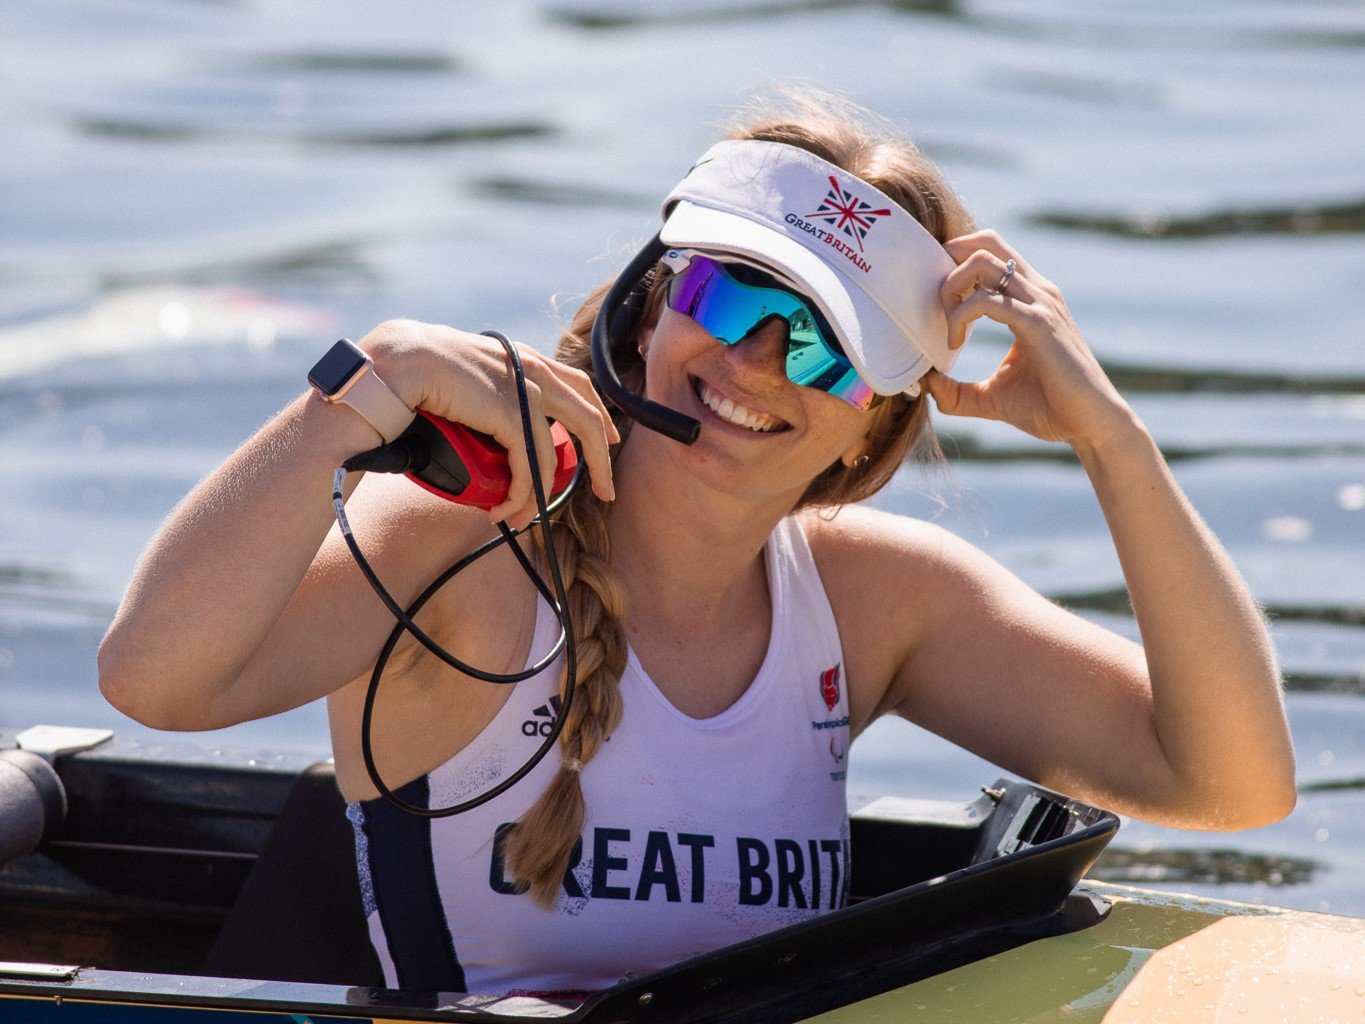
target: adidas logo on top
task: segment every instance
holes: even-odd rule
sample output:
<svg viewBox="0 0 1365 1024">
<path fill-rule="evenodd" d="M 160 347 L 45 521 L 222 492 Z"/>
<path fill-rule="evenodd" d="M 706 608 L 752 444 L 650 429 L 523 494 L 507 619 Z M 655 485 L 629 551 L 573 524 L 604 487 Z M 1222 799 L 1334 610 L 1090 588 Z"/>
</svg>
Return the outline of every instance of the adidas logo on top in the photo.
<svg viewBox="0 0 1365 1024">
<path fill-rule="evenodd" d="M 532 713 L 532 717 L 523 722 L 521 727 L 523 734 L 529 737 L 548 737 L 559 717 L 561 708 L 561 698 L 557 695 L 552 695 L 547 703 L 535 708 Z"/>
</svg>

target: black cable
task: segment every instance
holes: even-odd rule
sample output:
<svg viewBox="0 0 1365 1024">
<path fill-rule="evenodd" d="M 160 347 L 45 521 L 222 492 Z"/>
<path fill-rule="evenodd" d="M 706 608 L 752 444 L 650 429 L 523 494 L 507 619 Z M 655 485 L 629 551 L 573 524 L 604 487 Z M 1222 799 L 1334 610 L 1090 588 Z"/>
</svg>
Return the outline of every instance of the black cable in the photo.
<svg viewBox="0 0 1365 1024">
<path fill-rule="evenodd" d="M 556 743 L 570 712 L 576 687 L 576 644 L 564 586 L 556 557 L 550 516 L 570 498 L 580 481 L 585 468 L 580 449 L 574 477 L 553 503 L 548 504 L 538 469 L 539 463 L 523 367 L 516 349 L 505 335 L 495 331 L 484 331 L 504 346 L 513 367 L 537 515 L 525 529 L 540 525 L 553 587 L 552 593 L 515 538 L 521 534 L 498 522 L 499 535 L 454 563 L 404 611 L 379 580 L 355 541 L 344 510 L 343 481 L 349 469 L 387 468 L 390 461 L 400 472 L 409 463 L 400 461 L 413 453 L 378 454 L 362 463 L 359 456 L 340 467 L 334 477 L 333 504 L 342 536 L 365 577 L 397 621 L 375 664 L 367 690 L 362 717 L 361 740 L 362 755 L 370 780 L 384 799 L 405 812 L 428 819 L 459 814 L 486 803 L 516 784 L 540 763 Z M 501 684 L 518 682 L 541 672 L 563 651 L 567 665 L 562 707 L 541 745 L 519 769 L 484 793 L 445 808 L 426 808 L 403 801 L 383 782 L 375 762 L 371 734 L 374 707 L 383 671 L 399 639 L 406 630 L 443 662 L 475 678 Z M 417 626 L 413 618 L 444 584 L 459 572 L 502 544 L 508 544 L 523 570 L 554 610 L 562 631 L 552 650 L 538 663 L 517 673 L 492 673 L 468 665 L 453 656 Z"/>
<path fill-rule="evenodd" d="M 517 673 L 508 674 L 492 673 L 468 664 L 448 652 L 414 622 L 411 610 L 405 611 L 378 578 L 360 549 L 345 513 L 342 492 L 346 473 L 344 467 L 335 472 L 333 487 L 333 506 L 343 538 L 364 576 L 401 627 L 412 635 L 430 652 L 451 667 L 483 681 L 501 684 L 518 682 L 541 672 L 556 658 L 565 645 L 567 633 L 563 631 L 552 648 L 541 661 Z M 500 522 L 498 528 L 502 536 L 494 539 L 487 550 L 508 542 L 522 569 L 552 607 L 559 601 L 514 540 L 522 531 L 512 531 Z M 573 484 L 577 482 L 582 466 L 581 461 L 573 479 L 560 498 L 571 493 Z M 457 564 L 467 565 L 475 559 L 470 557 Z M 527 528 L 541 521 L 539 513 Z M 481 548 L 478 552 L 480 557 L 489 552 Z M 559 507 L 558 503 L 546 511 L 553 512 Z"/>
<path fill-rule="evenodd" d="M 637 312 L 644 297 L 643 283 L 646 274 L 669 250 L 656 234 L 617 277 L 604 298 L 593 323 L 590 346 L 596 385 L 601 393 L 638 423 L 684 444 L 692 445 L 699 437 L 700 425 L 699 420 L 628 390 L 620 380 L 614 365 L 613 350 L 631 336 L 632 313 Z"/>
</svg>

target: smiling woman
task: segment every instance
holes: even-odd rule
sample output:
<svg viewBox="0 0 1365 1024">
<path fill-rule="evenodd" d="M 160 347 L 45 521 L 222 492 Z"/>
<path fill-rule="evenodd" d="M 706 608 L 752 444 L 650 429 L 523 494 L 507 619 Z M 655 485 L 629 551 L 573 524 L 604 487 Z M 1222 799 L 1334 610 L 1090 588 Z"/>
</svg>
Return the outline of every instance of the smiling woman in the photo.
<svg viewBox="0 0 1365 1024">
<path fill-rule="evenodd" d="M 941 176 L 910 141 L 864 111 L 817 93 L 749 109 L 665 200 L 660 237 L 636 260 L 644 274 L 589 296 L 550 359 L 521 348 L 539 462 L 531 465 L 504 350 L 491 338 L 414 321 L 386 321 L 195 489 L 166 524 L 144 558 L 101 650 L 101 687 L 121 710 L 162 729 L 212 729 L 328 697 L 338 779 L 350 805 L 370 932 L 390 984 L 427 991 L 589 990 L 840 906 L 848 880 L 847 756 L 851 740 L 879 715 L 898 714 L 1039 783 L 1157 821 L 1209 828 L 1241 828 L 1282 817 L 1294 803 L 1293 764 L 1274 661 L 1258 610 L 1218 544 L 1180 493 L 1143 425 L 1101 371 L 1054 285 L 996 233 L 976 228 Z M 367 475 L 349 502 L 376 572 L 406 606 L 440 570 L 492 537 L 494 521 L 523 529 L 535 515 L 531 476 L 554 477 L 549 417 L 578 437 L 591 480 L 554 518 L 554 551 L 577 641 L 577 696 L 565 707 L 566 660 L 510 688 L 458 677 L 408 634 L 400 640 L 373 731 L 383 774 L 404 801 L 428 809 L 471 798 L 506 779 L 562 713 L 561 759 L 542 762 L 518 786 L 456 819 L 407 816 L 379 797 L 365 770 L 359 737 L 368 676 L 391 625 L 331 527 L 330 484 L 336 466 L 398 431 L 417 409 L 492 436 L 510 454 L 511 487 L 488 517 L 392 478 Z M 928 524 L 851 506 L 885 486 L 913 450 L 936 458 L 928 397 L 946 414 L 996 418 L 1075 449 L 1110 524 L 1146 649 L 1057 608 L 975 548 Z M 552 655 L 558 621 L 502 549 L 472 566 L 421 610 L 421 629 L 469 663 L 509 674 Z M 1016 342 L 990 379 L 973 385 L 945 376 L 978 317 L 1005 323 Z M 659 411 L 700 430 L 687 444 L 654 429 Z"/>
</svg>

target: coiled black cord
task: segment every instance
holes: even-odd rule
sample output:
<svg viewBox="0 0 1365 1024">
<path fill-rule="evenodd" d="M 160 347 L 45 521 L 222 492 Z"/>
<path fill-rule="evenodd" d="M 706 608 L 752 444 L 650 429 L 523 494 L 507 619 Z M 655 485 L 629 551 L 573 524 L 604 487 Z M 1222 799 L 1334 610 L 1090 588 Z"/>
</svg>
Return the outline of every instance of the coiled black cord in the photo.
<svg viewBox="0 0 1365 1024">
<path fill-rule="evenodd" d="M 517 783 L 540 763 L 557 742 L 573 702 L 576 683 L 576 646 L 567 598 L 555 550 L 550 518 L 571 496 L 579 484 L 585 467 L 580 451 L 574 477 L 553 503 L 548 503 L 537 468 L 539 464 L 523 367 L 515 348 L 506 336 L 493 330 L 481 332 L 501 342 L 512 365 L 537 512 L 527 530 L 539 524 L 554 590 L 547 585 L 515 538 L 521 534 L 498 522 L 499 535 L 457 561 L 426 588 L 405 611 L 385 588 L 362 553 L 345 514 L 343 489 L 346 473 L 363 468 L 386 470 L 385 457 L 349 459 L 333 476 L 333 506 L 343 538 L 366 579 L 397 621 L 375 663 L 366 694 L 362 717 L 361 752 L 370 781 L 385 800 L 409 814 L 426 818 L 448 817 L 470 810 L 490 801 Z M 424 808 L 401 799 L 383 782 L 375 762 L 371 734 L 374 707 L 382 674 L 403 632 L 410 632 L 426 649 L 448 665 L 477 679 L 498 684 L 516 683 L 546 670 L 562 650 L 567 664 L 562 707 L 549 732 L 532 756 L 518 769 L 489 790 L 445 808 Z M 547 655 L 532 666 L 515 673 L 492 673 L 469 665 L 449 653 L 415 623 L 413 618 L 444 584 L 469 565 L 503 544 L 508 544 L 522 569 L 553 609 L 561 625 L 561 635 Z M 401 471 L 413 453 L 395 451 L 393 471 Z M 402 439 L 384 448 L 397 449 Z"/>
</svg>

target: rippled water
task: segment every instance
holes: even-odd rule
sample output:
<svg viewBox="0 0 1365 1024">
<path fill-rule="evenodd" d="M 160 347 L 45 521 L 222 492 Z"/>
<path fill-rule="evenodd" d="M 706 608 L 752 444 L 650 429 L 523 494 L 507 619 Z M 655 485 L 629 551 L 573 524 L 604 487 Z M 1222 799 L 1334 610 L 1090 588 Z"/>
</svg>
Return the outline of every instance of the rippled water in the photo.
<svg viewBox="0 0 1365 1024">
<path fill-rule="evenodd" d="M 477 328 L 495 325 L 543 346 L 554 339 L 553 296 L 574 297 L 615 270 L 653 226 L 657 201 L 714 135 L 714 123 L 752 87 L 796 76 L 843 92 L 907 124 L 974 210 L 1060 285 L 1084 334 L 1159 439 L 1179 479 L 1273 615 L 1300 767 L 1302 800 L 1286 822 L 1248 833 L 1212 836 L 1127 823 L 1099 875 L 1243 899 L 1365 915 L 1365 274 L 1365 9 L 1348 2 L 1016 3 L 714 0 L 675 7 L 611 0 L 456 5 L 258 0 L 10 0 L 0 21 L 0 488 L 0 724 L 97 724 L 145 735 L 101 701 L 93 653 L 141 548 L 167 510 L 203 474 L 295 393 L 321 342 L 396 313 Z M 1044 592 L 1123 633 L 1135 635 L 1115 555 L 1085 479 L 1069 453 L 992 424 L 939 420 L 955 454 L 941 522 L 981 546 Z M 851 787 L 966 800 L 996 769 L 902 723 L 885 723 L 859 742 Z M 213 743 L 326 749 L 325 717 L 319 705 L 210 736 Z M 1007 347 L 1007 335 L 985 323 L 960 363 L 964 375 L 984 376 Z M 897 512 L 937 514 L 913 471 L 877 499 Z"/>
</svg>

